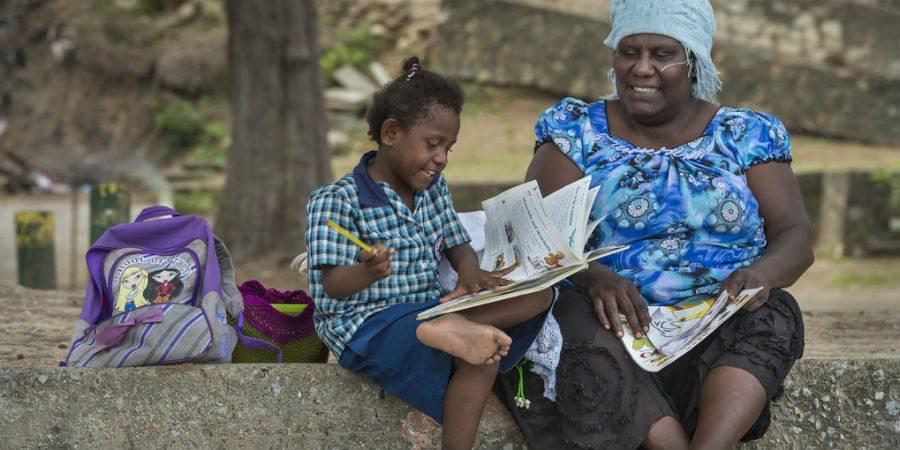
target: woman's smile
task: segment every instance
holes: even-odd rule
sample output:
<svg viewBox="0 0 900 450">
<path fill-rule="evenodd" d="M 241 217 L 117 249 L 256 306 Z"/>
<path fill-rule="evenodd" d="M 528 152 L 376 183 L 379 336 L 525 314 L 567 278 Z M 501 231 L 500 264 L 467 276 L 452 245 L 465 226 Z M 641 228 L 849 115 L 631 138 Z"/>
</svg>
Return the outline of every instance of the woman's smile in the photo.
<svg viewBox="0 0 900 450">
<path fill-rule="evenodd" d="M 628 84 L 628 87 L 634 92 L 639 95 L 652 95 L 656 94 L 660 92 L 660 88 L 656 87 L 644 86 L 637 86 Z"/>
</svg>

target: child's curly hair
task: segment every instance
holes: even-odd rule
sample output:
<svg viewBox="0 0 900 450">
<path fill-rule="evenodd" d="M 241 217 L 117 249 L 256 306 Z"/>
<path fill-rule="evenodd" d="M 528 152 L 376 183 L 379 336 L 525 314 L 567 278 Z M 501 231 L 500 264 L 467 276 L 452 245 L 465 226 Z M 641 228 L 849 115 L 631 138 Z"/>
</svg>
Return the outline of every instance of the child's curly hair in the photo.
<svg viewBox="0 0 900 450">
<path fill-rule="evenodd" d="M 457 82 L 430 71 L 421 69 L 419 58 L 414 56 L 403 62 L 403 74 L 386 85 L 374 94 L 373 101 L 367 112 L 366 119 L 369 127 L 368 134 L 374 142 L 381 144 L 381 127 L 387 119 L 395 119 L 404 130 L 408 130 L 427 115 L 432 107 L 437 106 L 450 108 L 458 114 L 461 112 L 464 101 L 464 92 Z"/>
</svg>

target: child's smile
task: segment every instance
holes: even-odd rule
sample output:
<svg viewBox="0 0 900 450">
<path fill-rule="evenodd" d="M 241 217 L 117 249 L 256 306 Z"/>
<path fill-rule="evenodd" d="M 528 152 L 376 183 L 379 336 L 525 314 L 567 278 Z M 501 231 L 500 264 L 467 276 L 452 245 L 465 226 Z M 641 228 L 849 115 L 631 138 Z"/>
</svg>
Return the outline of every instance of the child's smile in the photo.
<svg viewBox="0 0 900 450">
<path fill-rule="evenodd" d="M 395 191 L 410 204 L 414 193 L 425 189 L 436 179 L 446 166 L 448 161 L 448 153 L 455 142 L 460 128 L 459 115 L 450 108 L 433 106 L 426 117 L 406 131 L 399 128 L 388 131 L 383 138 L 383 145 L 369 171 L 374 179 L 388 182 Z"/>
</svg>

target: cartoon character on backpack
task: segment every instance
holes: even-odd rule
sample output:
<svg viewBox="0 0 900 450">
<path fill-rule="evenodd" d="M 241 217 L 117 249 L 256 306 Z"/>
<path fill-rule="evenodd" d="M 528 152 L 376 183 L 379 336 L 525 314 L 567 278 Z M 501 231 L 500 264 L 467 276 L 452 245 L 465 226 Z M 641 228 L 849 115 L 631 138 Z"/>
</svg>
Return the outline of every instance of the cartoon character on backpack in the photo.
<svg viewBox="0 0 900 450">
<path fill-rule="evenodd" d="M 149 283 L 144 292 L 144 297 L 154 303 L 163 303 L 168 302 L 179 294 L 183 289 L 183 284 L 180 271 L 174 268 L 165 268 L 154 271 L 149 274 Z"/>
<path fill-rule="evenodd" d="M 150 303 L 144 296 L 144 291 L 148 283 L 148 272 L 137 266 L 131 266 L 126 268 L 121 278 L 116 297 L 115 311 L 118 312 L 130 311 Z"/>
</svg>

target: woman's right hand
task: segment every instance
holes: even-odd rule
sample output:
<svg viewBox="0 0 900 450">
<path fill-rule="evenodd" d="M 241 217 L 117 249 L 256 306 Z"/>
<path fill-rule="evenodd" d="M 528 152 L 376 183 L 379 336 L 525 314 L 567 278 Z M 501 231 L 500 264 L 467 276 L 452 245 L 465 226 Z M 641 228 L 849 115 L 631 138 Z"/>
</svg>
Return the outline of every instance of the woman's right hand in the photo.
<svg viewBox="0 0 900 450">
<path fill-rule="evenodd" d="M 624 335 L 619 314 L 621 312 L 626 316 L 627 322 L 635 337 L 640 338 L 649 331 L 650 319 L 646 303 L 632 281 L 617 274 L 598 264 L 593 264 L 579 284 L 586 288 L 598 317 L 606 330 L 613 329 L 617 337 L 622 338 Z"/>
</svg>

